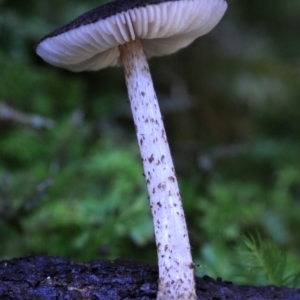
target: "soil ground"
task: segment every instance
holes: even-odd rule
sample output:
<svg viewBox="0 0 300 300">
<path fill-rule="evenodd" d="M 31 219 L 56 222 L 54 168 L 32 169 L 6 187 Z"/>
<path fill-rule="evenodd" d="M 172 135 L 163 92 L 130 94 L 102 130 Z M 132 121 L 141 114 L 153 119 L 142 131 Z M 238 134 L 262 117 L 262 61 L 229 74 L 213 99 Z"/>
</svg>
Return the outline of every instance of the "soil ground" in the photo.
<svg viewBox="0 0 300 300">
<path fill-rule="evenodd" d="M 120 259 L 112 261 L 104 260 L 97 260 L 86 263 L 73 262 L 63 258 L 44 256 L 31 257 L 29 257 L 20 258 L 0 262 L 0 300 L 7 300 L 124 300 L 135 299 L 146 300 L 155 299 L 157 290 L 158 272 L 157 267 L 141 263 L 126 259 Z M 268 286 L 266 287 L 258 287 L 247 285 L 239 285 L 220 279 L 213 279 L 207 276 L 196 278 L 198 300 L 243 300 L 247 299 L 256 300 L 280 300 L 300 300 L 300 290 L 283 287 Z"/>
</svg>

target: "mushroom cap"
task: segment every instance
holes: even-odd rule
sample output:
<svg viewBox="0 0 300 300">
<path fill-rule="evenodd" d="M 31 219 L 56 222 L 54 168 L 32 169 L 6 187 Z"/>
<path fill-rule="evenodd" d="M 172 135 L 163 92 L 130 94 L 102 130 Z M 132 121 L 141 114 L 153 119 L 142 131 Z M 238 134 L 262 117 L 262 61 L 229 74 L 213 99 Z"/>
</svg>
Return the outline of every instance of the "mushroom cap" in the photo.
<svg viewBox="0 0 300 300">
<path fill-rule="evenodd" d="M 146 57 L 159 56 L 173 53 L 190 44 L 197 38 L 205 34 L 215 27 L 226 11 L 227 5 L 226 0 L 117 0 L 105 4 L 87 12 L 71 22 L 55 30 L 39 41 L 36 47 L 37 54 L 50 64 L 76 72 L 86 70 L 98 70 L 110 66 L 119 65 L 119 46 L 135 39 L 141 39 Z"/>
</svg>

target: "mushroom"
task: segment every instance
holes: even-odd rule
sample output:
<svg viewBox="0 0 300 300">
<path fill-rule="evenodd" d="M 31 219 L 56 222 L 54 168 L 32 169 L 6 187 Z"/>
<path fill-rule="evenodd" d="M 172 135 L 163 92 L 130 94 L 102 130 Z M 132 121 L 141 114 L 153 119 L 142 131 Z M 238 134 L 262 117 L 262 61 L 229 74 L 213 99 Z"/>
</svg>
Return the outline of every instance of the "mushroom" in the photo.
<svg viewBox="0 0 300 300">
<path fill-rule="evenodd" d="M 152 214 L 157 249 L 159 272 L 159 285 L 157 299 L 196 299 L 194 272 L 194 267 L 182 203 L 175 172 L 158 102 L 154 89 L 146 57 L 158 56 L 173 53 L 191 43 L 198 37 L 205 34 L 215 27 L 226 11 L 227 5 L 226 0 L 117 0 L 98 7 L 86 13 L 69 23 L 53 31 L 37 43 L 36 50 L 37 54 L 50 64 L 73 71 L 98 70 L 109 66 L 122 65 L 125 71 L 127 88 L 142 160 Z"/>
</svg>

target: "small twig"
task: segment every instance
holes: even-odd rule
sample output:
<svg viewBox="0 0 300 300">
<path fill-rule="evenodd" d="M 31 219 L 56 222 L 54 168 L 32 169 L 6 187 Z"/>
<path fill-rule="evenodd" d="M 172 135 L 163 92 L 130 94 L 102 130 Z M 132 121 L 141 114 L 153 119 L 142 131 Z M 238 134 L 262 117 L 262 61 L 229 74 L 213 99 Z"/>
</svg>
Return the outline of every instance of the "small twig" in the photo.
<svg viewBox="0 0 300 300">
<path fill-rule="evenodd" d="M 27 114 L 16 109 L 10 106 L 3 102 L 0 102 L 0 121 L 7 121 L 19 124 L 33 127 L 38 129 L 42 128 L 51 129 L 54 127 L 55 123 L 52 119 L 42 117 L 38 115 L 32 114 Z"/>
</svg>

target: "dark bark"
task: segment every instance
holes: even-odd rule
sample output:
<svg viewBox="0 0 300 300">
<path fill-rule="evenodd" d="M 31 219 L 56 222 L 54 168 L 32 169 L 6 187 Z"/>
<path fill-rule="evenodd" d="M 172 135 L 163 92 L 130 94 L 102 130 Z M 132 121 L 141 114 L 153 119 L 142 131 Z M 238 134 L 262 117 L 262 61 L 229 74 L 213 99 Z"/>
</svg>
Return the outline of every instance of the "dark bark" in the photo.
<svg viewBox="0 0 300 300">
<path fill-rule="evenodd" d="M 125 259 L 120 259 L 112 261 L 104 260 L 97 260 L 87 263 L 83 263 L 73 262 L 66 259 L 47 256 L 40 256 L 38 257 L 28 257 L 0 262 L 0 300 L 7 300 L 100 300 L 136 299 L 147 300 L 156 298 L 158 274 L 157 267 Z M 300 299 L 300 290 L 283 287 L 268 286 L 266 287 L 258 287 L 242 285 L 236 285 L 230 282 L 219 279 L 215 280 L 207 276 L 196 279 L 198 299 L 206 300 L 240 300 L 249 299 L 253 300 L 270 299 L 295 300 Z"/>
</svg>

